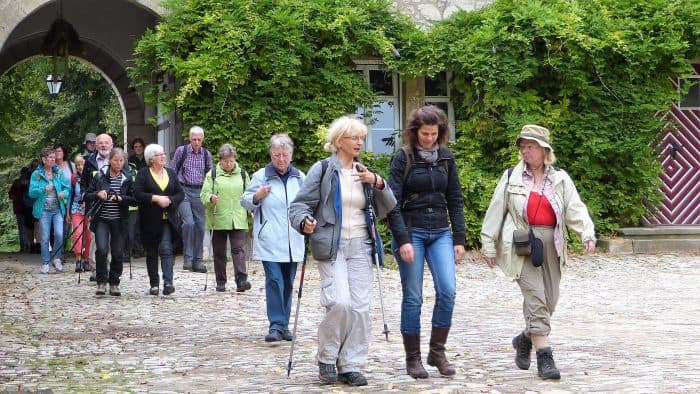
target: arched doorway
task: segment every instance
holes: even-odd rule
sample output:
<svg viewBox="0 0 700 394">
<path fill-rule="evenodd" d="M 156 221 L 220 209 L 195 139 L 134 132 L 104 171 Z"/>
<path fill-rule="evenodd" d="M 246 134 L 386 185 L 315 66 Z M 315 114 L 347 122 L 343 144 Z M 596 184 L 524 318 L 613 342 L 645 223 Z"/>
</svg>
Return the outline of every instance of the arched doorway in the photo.
<svg viewBox="0 0 700 394">
<path fill-rule="evenodd" d="M 82 44 L 82 52 L 69 54 L 93 65 L 113 87 L 120 100 L 124 116 L 124 139 L 139 137 L 150 143 L 156 141 L 156 128 L 147 122 L 148 118 L 155 115 L 155 110 L 145 104 L 132 88 L 126 70 L 136 41 L 146 29 L 154 27 L 159 19 L 159 9 L 154 1 L 116 0 L 56 0 L 50 1 L 32 0 L 14 3 L 3 9 L 3 15 L 0 19 L 0 75 L 24 60 L 41 54 L 42 43 L 53 22 L 60 16 L 72 25 Z"/>
</svg>

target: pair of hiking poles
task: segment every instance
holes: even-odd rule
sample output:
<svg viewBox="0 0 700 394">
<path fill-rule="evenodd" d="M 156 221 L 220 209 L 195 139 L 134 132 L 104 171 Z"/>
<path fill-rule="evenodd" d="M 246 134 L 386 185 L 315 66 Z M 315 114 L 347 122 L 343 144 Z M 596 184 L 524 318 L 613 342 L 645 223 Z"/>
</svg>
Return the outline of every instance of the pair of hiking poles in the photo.
<svg viewBox="0 0 700 394">
<path fill-rule="evenodd" d="M 373 208 L 374 204 L 373 191 L 371 187 L 365 187 L 365 196 L 367 201 L 366 218 L 368 229 L 372 243 L 372 254 L 373 264 L 376 268 L 378 281 L 378 287 L 380 295 L 380 301 L 383 324 L 383 332 L 388 342 L 389 338 L 389 332 L 385 313 L 383 291 L 380 268 L 381 262 L 379 253 L 381 245 L 376 227 L 376 216 Z M 305 245 L 297 301 L 289 358 L 287 365 L 287 376 L 289 377 L 291 372 L 292 366 L 294 347 L 297 336 L 296 336 L 305 272 L 308 254 L 309 235 L 305 235 Z M 308 217 L 304 220 L 314 221 L 313 218 Z"/>
</svg>

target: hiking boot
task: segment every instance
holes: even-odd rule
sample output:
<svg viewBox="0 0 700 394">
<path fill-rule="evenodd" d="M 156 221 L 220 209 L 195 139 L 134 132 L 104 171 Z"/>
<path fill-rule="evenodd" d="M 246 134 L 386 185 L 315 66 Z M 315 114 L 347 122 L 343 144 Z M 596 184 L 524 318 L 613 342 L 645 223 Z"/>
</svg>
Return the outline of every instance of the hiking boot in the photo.
<svg viewBox="0 0 700 394">
<path fill-rule="evenodd" d="M 275 342 L 280 341 L 284 338 L 283 337 L 282 333 L 277 330 L 272 329 L 265 337 L 265 342 Z"/>
<path fill-rule="evenodd" d="M 420 333 L 416 334 L 402 334 L 404 347 L 406 356 L 406 370 L 409 375 L 410 376 L 417 379 L 426 379 L 430 376 L 422 364 L 420 346 Z"/>
<path fill-rule="evenodd" d="M 319 378 L 322 384 L 332 384 L 336 382 L 338 378 L 336 371 L 335 364 L 327 364 L 319 362 Z"/>
<path fill-rule="evenodd" d="M 157 286 L 152 286 L 149 290 L 149 294 L 151 295 L 158 296 L 159 292 L 159 287 Z"/>
<path fill-rule="evenodd" d="M 57 272 L 62 273 L 63 271 L 63 265 L 61 259 L 57 258 L 53 260 L 53 265 L 56 271 Z"/>
<path fill-rule="evenodd" d="M 109 294 L 112 296 L 121 296 L 121 291 L 120 293 L 119 285 L 115 284 L 110 284 L 109 287 Z"/>
<path fill-rule="evenodd" d="M 89 261 L 90 260 L 82 260 L 82 266 L 83 272 L 90 272 L 92 269 L 91 265 Z"/>
<path fill-rule="evenodd" d="M 191 271 L 193 272 L 202 273 L 206 273 L 207 271 L 207 267 L 200 262 L 198 260 L 197 262 L 193 262 L 192 265 Z"/>
<path fill-rule="evenodd" d="M 192 271 L 192 262 L 185 261 L 183 265 L 183 270 L 186 271 Z"/>
<path fill-rule="evenodd" d="M 163 295 L 169 295 L 175 292 L 175 289 L 173 285 L 171 284 L 165 284 L 163 290 Z"/>
<path fill-rule="evenodd" d="M 225 284 L 223 283 L 217 283 L 216 287 L 216 291 L 219 292 L 224 292 L 226 291 Z"/>
<path fill-rule="evenodd" d="M 96 281 L 96 274 L 93 272 L 90 277 L 89 280 L 89 281 L 94 282 Z"/>
<path fill-rule="evenodd" d="M 547 347 L 536 351 L 537 358 L 538 376 L 544 379 L 560 379 L 560 373 L 556 366 L 554 361 L 552 352 L 551 347 Z"/>
<path fill-rule="evenodd" d="M 79 260 L 78 259 L 75 263 L 75 272 L 78 273 L 83 272 L 82 262 Z"/>
<path fill-rule="evenodd" d="M 48 274 L 50 269 L 50 264 L 46 263 L 48 264 L 42 264 L 40 271 L 41 274 Z"/>
<path fill-rule="evenodd" d="M 512 343 L 513 348 L 516 349 L 515 362 L 519 369 L 525 370 L 529 369 L 531 362 L 531 356 L 532 344 L 531 339 L 525 336 L 522 331 L 520 334 L 513 338 Z"/>
<path fill-rule="evenodd" d="M 251 289 L 251 284 L 247 280 L 247 275 L 243 274 L 242 274 L 236 278 L 237 289 L 235 290 L 238 292 L 244 292 L 247 290 Z"/>
<path fill-rule="evenodd" d="M 293 339 L 293 334 L 291 331 L 287 330 L 285 330 L 282 334 L 282 339 L 286 341 L 292 341 Z"/>
<path fill-rule="evenodd" d="M 351 386 L 363 386 L 368 384 L 366 378 L 359 372 L 348 372 L 346 373 L 342 373 L 338 375 L 338 380 Z"/>
<path fill-rule="evenodd" d="M 441 328 L 433 327 L 432 330 L 429 345 L 430 350 L 427 359 L 427 364 L 436 367 L 441 375 L 448 376 L 452 376 L 456 374 L 456 371 L 454 367 L 447 359 L 445 353 L 445 345 L 449 332 L 450 328 Z"/>
<path fill-rule="evenodd" d="M 105 295 L 106 293 L 106 284 L 104 283 L 97 283 L 96 291 L 95 294 L 98 295 Z"/>
</svg>

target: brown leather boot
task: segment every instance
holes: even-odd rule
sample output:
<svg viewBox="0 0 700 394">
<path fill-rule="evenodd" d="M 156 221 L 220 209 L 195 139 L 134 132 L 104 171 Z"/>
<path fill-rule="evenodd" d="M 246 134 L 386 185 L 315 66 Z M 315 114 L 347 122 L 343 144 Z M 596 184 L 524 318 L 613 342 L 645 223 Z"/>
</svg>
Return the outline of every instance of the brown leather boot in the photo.
<svg viewBox="0 0 700 394">
<path fill-rule="evenodd" d="M 420 347 L 420 334 L 403 334 L 403 342 L 406 355 L 406 368 L 407 372 L 411 377 L 419 379 L 425 379 L 429 377 L 428 373 L 422 365 Z"/>
<path fill-rule="evenodd" d="M 442 375 L 449 376 L 453 376 L 456 372 L 454 366 L 450 364 L 445 355 L 445 345 L 449 332 L 450 328 L 439 328 L 433 327 L 432 329 L 430 343 L 430 349 L 427 361 L 428 365 L 435 366 Z"/>
</svg>

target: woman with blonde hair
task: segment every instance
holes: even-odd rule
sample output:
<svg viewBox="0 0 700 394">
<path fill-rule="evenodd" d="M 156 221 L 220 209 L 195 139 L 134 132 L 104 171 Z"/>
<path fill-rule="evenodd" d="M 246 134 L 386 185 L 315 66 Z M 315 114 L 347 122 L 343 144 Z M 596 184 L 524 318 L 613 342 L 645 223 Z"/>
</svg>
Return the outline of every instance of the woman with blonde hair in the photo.
<svg viewBox="0 0 700 394">
<path fill-rule="evenodd" d="M 335 120 L 328 129 L 325 149 L 331 156 L 314 164 L 310 170 L 290 209 L 289 217 L 292 227 L 310 238 L 309 243 L 313 257 L 318 261 L 321 289 L 321 305 L 325 307 L 326 313 L 318 329 L 318 348 L 319 378 L 323 384 L 333 384 L 337 379 L 352 386 L 367 385 L 367 380 L 360 371 L 366 366 L 371 331 L 369 314 L 372 290 L 372 241 L 364 214 L 369 202 L 365 193 L 369 187 L 374 194 L 375 209 L 378 218 L 384 218 L 397 202 L 383 178 L 357 161 L 362 148 L 367 131 L 365 124 L 357 119 L 345 116 Z"/>
</svg>

